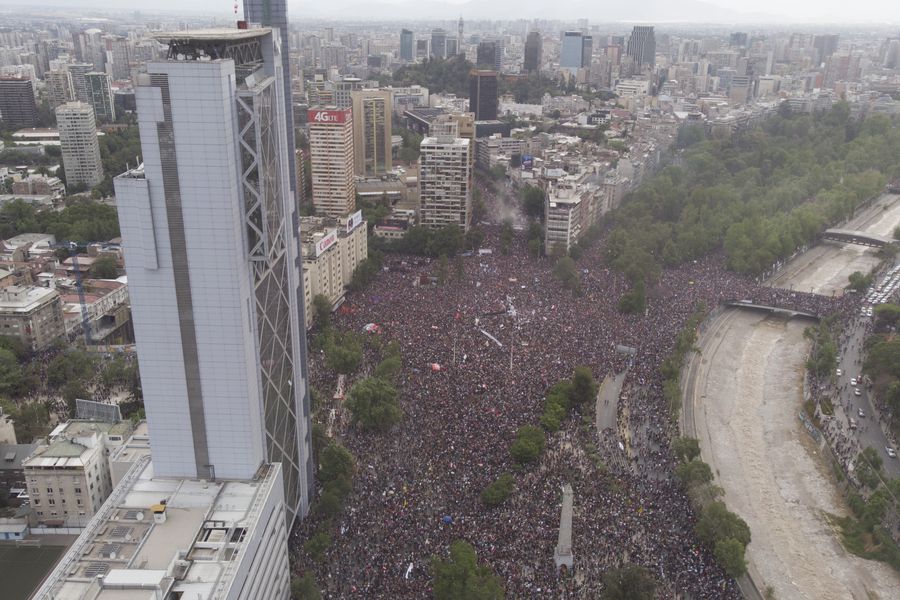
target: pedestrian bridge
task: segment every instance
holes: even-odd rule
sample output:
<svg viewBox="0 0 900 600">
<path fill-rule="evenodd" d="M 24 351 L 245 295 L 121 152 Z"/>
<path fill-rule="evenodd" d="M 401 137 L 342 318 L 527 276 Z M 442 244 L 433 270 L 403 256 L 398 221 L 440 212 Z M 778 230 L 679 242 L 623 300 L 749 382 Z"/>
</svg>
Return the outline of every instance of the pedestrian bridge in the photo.
<svg viewBox="0 0 900 600">
<path fill-rule="evenodd" d="M 858 231 L 832 228 L 825 231 L 822 235 L 822 239 L 844 243 L 861 245 L 880 248 L 888 245 L 894 242 L 890 238 L 874 234 Z"/>
<path fill-rule="evenodd" d="M 821 317 L 815 314 L 788 308 L 759 304 L 754 303 L 748 300 L 735 300 L 724 302 L 725 306 L 760 312 L 764 312 L 770 314 L 784 316 L 789 319 L 794 318 L 804 318 L 819 321 Z"/>
</svg>

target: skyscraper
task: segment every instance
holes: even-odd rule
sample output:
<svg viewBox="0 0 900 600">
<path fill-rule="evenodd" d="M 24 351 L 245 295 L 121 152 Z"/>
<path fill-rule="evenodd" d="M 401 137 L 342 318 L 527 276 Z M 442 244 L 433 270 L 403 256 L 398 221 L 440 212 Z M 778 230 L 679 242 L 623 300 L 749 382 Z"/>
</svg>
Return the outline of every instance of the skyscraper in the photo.
<svg viewBox="0 0 900 600">
<path fill-rule="evenodd" d="M 352 91 L 353 139 L 354 169 L 355 174 L 361 176 L 373 176 L 384 175 L 392 169 L 392 154 L 391 142 L 392 92 L 388 90 L 371 90 Z"/>
<path fill-rule="evenodd" d="M 458 137 L 449 132 L 441 132 L 439 135 L 423 139 L 420 145 L 420 171 L 421 225 L 435 229 L 450 224 L 460 227 L 463 231 L 467 231 L 471 221 L 471 183 L 470 140 Z"/>
<path fill-rule="evenodd" d="M 155 475 L 159 477 L 251 480 L 264 463 L 281 463 L 288 531 L 295 517 L 307 513 L 313 474 L 302 291 L 298 252 L 298 219 L 289 190 L 288 165 L 295 158 L 286 138 L 281 51 L 273 28 L 158 33 L 157 39 L 168 44 L 168 59 L 150 63 L 134 83 L 144 165 L 116 178 L 115 185 L 121 228 L 126 247 L 126 263 Z"/>
<path fill-rule="evenodd" d="M 838 48 L 839 38 L 839 34 L 824 34 L 822 35 L 815 35 L 813 42 L 813 47 L 816 51 L 816 55 L 815 59 L 817 64 L 824 62 L 834 54 Z"/>
<path fill-rule="evenodd" d="M 351 108 L 340 109 L 331 107 L 323 109 L 310 109 L 308 116 L 311 176 L 312 182 L 312 200 L 316 213 L 340 218 L 354 211 L 355 207 L 356 186 L 354 176 L 353 129 L 353 117 Z"/>
<path fill-rule="evenodd" d="M 469 110 L 475 113 L 475 121 L 496 120 L 498 113 L 498 75 L 496 71 L 486 70 L 473 70 L 470 74 Z"/>
<path fill-rule="evenodd" d="M 536 31 L 530 31 L 527 37 L 524 48 L 524 70 L 528 73 L 539 72 L 542 59 L 542 40 L 540 32 Z"/>
<path fill-rule="evenodd" d="M 85 78 L 86 74 L 95 70 L 92 63 L 71 63 L 65 66 L 71 75 L 76 100 L 82 102 L 89 103 L 90 99 L 87 90 Z"/>
<path fill-rule="evenodd" d="M 129 80 L 131 77 L 131 47 L 128 39 L 120 36 L 106 36 L 104 39 L 106 58 L 106 70 L 114 80 Z"/>
<path fill-rule="evenodd" d="M 71 74 L 68 70 L 61 68 L 62 69 L 48 71 L 45 75 L 45 80 L 50 108 L 54 109 L 59 106 L 75 99 L 74 89 Z"/>
<path fill-rule="evenodd" d="M 0 77 L 0 119 L 6 127 L 15 129 L 38 126 L 38 117 L 34 94 L 34 89 L 32 80 L 28 78 L 12 76 L 8 77 Z"/>
<path fill-rule="evenodd" d="M 293 117 L 291 73 L 289 55 L 289 43 L 287 5 L 287 0 L 243 0 L 244 18 L 249 22 L 275 28 L 279 31 L 280 37 L 279 49 L 282 66 L 280 75 L 283 79 L 283 99 L 285 120 L 284 124 L 286 130 L 289 156 L 293 157 L 295 146 L 295 137 Z M 294 160 L 288 160 L 290 190 L 296 191 L 296 176 Z"/>
<path fill-rule="evenodd" d="M 431 58 L 438 58 L 442 59 L 447 58 L 446 46 L 447 34 L 446 30 L 439 28 L 435 28 L 431 34 Z"/>
<path fill-rule="evenodd" d="M 634 26 L 632 33 L 628 41 L 626 54 L 632 58 L 636 66 L 641 70 L 645 67 L 649 67 L 652 69 L 655 65 L 655 56 L 656 48 L 654 30 L 654 26 Z"/>
<path fill-rule="evenodd" d="M 560 54 L 560 67 L 575 70 L 590 66 L 590 62 L 592 51 L 592 36 L 587 35 L 580 31 L 567 31 L 562 33 L 562 38 Z"/>
<path fill-rule="evenodd" d="M 84 75 L 85 88 L 89 102 L 93 108 L 97 122 L 104 123 L 110 123 L 116 121 L 115 107 L 109 74 L 98 72 L 91 72 Z"/>
<path fill-rule="evenodd" d="M 60 144 L 67 185 L 85 185 L 88 189 L 98 185 L 104 178 L 94 112 L 90 105 L 82 102 L 72 102 L 59 106 L 56 110 L 56 114 L 60 140 Z"/>
<path fill-rule="evenodd" d="M 494 40 L 485 40 L 480 42 L 477 48 L 476 59 L 476 67 L 479 68 L 495 70 L 499 71 L 501 67 L 502 53 L 502 47 L 498 41 Z"/>
<path fill-rule="evenodd" d="M 406 29 L 402 29 L 400 36 L 400 59 L 404 61 L 413 61 L 413 31 Z"/>
</svg>

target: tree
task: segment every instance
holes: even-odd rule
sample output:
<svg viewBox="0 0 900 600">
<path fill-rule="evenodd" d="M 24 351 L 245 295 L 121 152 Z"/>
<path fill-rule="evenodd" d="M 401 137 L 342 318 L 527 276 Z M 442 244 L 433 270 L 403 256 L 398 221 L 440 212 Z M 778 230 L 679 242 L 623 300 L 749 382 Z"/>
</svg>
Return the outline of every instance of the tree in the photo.
<svg viewBox="0 0 900 600">
<path fill-rule="evenodd" d="M 872 279 L 872 275 L 865 275 L 859 271 L 855 271 L 848 276 L 849 283 L 848 287 L 858 292 L 863 292 L 871 285 Z"/>
<path fill-rule="evenodd" d="M 514 235 L 514 231 L 511 222 L 505 221 L 501 229 L 500 241 L 502 254 L 509 255 Z"/>
<path fill-rule="evenodd" d="M 391 383 L 376 377 L 370 377 L 355 384 L 348 394 L 346 404 L 351 413 L 353 421 L 364 429 L 387 430 L 402 419 L 403 414 L 397 400 L 397 390 Z"/>
<path fill-rule="evenodd" d="M 97 279 L 115 279 L 118 275 L 118 265 L 116 260 L 111 257 L 106 256 L 97 258 L 91 266 L 90 271 L 91 277 Z"/>
<path fill-rule="evenodd" d="M 436 276 L 438 285 L 443 286 L 447 282 L 449 274 L 449 261 L 447 256 L 442 254 L 439 258 L 437 268 L 437 272 Z"/>
<path fill-rule="evenodd" d="M 656 581 L 648 570 L 640 566 L 628 564 L 627 565 L 607 571 L 602 578 L 604 590 L 601 596 L 601 600 L 655 600 Z"/>
<path fill-rule="evenodd" d="M 45 405 L 41 402 L 31 401 L 16 407 L 7 403 L 3 403 L 3 412 L 9 415 L 13 421 L 15 433 L 19 443 L 31 443 L 36 438 L 41 437 L 51 430 L 49 413 Z"/>
<path fill-rule="evenodd" d="M 81 350 L 71 350 L 55 356 L 49 364 L 47 370 L 47 381 L 50 387 L 59 388 L 74 381 L 86 382 L 93 376 L 95 368 L 95 360 L 88 354 Z"/>
<path fill-rule="evenodd" d="M 496 507 L 503 503 L 512 493 L 515 483 L 514 477 L 509 473 L 504 473 L 496 480 L 483 489 L 480 496 L 482 503 L 489 507 Z"/>
<path fill-rule="evenodd" d="M 320 454 L 318 475 L 320 480 L 325 484 L 340 478 L 351 479 L 355 468 L 355 462 L 351 453 L 339 443 L 331 441 Z"/>
<path fill-rule="evenodd" d="M 676 477 L 684 484 L 686 488 L 692 488 L 698 485 L 707 484 L 713 480 L 713 475 L 711 469 L 708 464 L 699 460 L 681 463 L 676 467 L 675 472 Z"/>
<path fill-rule="evenodd" d="M 579 407 L 597 399 L 598 386 L 589 367 L 583 366 L 576 367 L 571 382 L 571 389 L 570 396 L 572 406 Z"/>
<path fill-rule="evenodd" d="M 700 456 L 699 439 L 683 436 L 674 439 L 672 443 L 672 452 L 678 459 L 687 462 L 689 462 Z"/>
<path fill-rule="evenodd" d="M 402 368 L 402 363 L 399 356 L 388 356 L 381 361 L 376 367 L 374 371 L 374 377 L 388 381 L 395 380 Z"/>
<path fill-rule="evenodd" d="M 313 572 L 307 572 L 302 576 L 293 578 L 291 582 L 291 594 L 292 600 L 322 600 L 322 596 L 315 579 Z"/>
<path fill-rule="evenodd" d="M 326 345 L 325 351 L 326 355 L 326 363 L 330 369 L 339 374 L 349 375 L 357 370 L 362 360 L 363 353 L 361 345 L 356 337 L 352 335 L 344 335 L 342 340 L 339 342 L 332 341 Z"/>
<path fill-rule="evenodd" d="M 318 294 L 313 297 L 312 303 L 314 314 L 314 320 L 322 330 L 327 330 L 330 326 L 332 307 L 331 303 L 327 297 L 322 294 Z"/>
<path fill-rule="evenodd" d="M 314 560 L 318 562 L 324 559 L 328 547 L 331 543 L 331 537 L 326 531 L 318 531 L 304 543 L 304 549 L 310 556 Z"/>
<path fill-rule="evenodd" d="M 0 335 L 0 348 L 5 349 L 13 353 L 18 361 L 23 361 L 30 355 L 30 351 L 18 337 L 6 335 Z"/>
<path fill-rule="evenodd" d="M 527 425 L 519 428 L 517 432 L 516 438 L 510 448 L 510 452 L 513 458 L 518 462 L 523 464 L 536 461 L 543 452 L 546 445 L 546 436 L 542 430 L 533 426 Z"/>
<path fill-rule="evenodd" d="M 622 295 L 618 303 L 618 310 L 623 313 L 628 314 L 639 314 L 645 311 L 645 290 L 643 282 L 639 282 L 629 291 Z"/>
<path fill-rule="evenodd" d="M 714 549 L 714 554 L 717 560 L 728 575 L 734 578 L 740 577 L 746 573 L 747 565 L 745 558 L 745 546 L 739 541 L 733 538 L 727 538 L 717 542 Z"/>
<path fill-rule="evenodd" d="M 730 538 L 737 540 L 745 546 L 749 544 L 751 540 L 750 530 L 746 522 L 737 515 L 729 511 L 723 502 L 717 501 L 705 507 L 696 526 L 696 532 L 700 540 L 713 549 L 718 541 Z"/>
<path fill-rule="evenodd" d="M 433 596 L 434 600 L 503 600 L 504 592 L 497 577 L 493 575 L 488 567 L 478 565 L 476 552 L 470 544 L 462 540 L 457 540 L 451 544 L 449 561 L 443 561 L 434 556 L 432 566 L 434 575 Z"/>
<path fill-rule="evenodd" d="M 22 369 L 13 353 L 5 348 L 0 348 L 0 395 L 11 397 L 19 397 L 24 391 L 23 387 L 24 379 Z"/>
<path fill-rule="evenodd" d="M 537 220 L 543 220 L 544 214 L 545 193 L 541 188 L 533 186 L 525 186 L 522 192 L 522 209 L 526 217 Z"/>
<path fill-rule="evenodd" d="M 577 267 L 573 259 L 567 256 L 563 256 L 557 262 L 554 268 L 554 274 L 561 282 L 564 288 L 570 290 L 575 291 L 579 289 L 580 285 L 580 281 Z"/>
</svg>

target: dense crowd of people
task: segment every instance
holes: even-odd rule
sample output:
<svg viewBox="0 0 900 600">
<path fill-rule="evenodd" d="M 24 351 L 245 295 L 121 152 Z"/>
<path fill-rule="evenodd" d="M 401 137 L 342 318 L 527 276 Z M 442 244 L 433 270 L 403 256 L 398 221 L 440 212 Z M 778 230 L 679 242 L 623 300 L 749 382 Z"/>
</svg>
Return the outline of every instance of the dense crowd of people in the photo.
<svg viewBox="0 0 900 600">
<path fill-rule="evenodd" d="M 668 448 L 673 429 L 659 371 L 685 321 L 702 305 L 713 307 L 727 300 L 746 300 L 823 314 L 834 310 L 842 300 L 763 287 L 725 270 L 722 257 L 712 257 L 663 272 L 658 283 L 648 290 L 646 314 L 626 316 L 617 309 L 618 299 L 630 289 L 625 277 L 604 265 L 600 241 L 579 260 L 581 294 L 564 290 L 553 274 L 553 259 L 529 259 L 523 241 L 518 239 L 510 256 L 499 253 L 498 230 L 487 227 L 484 245 L 494 253 L 463 257 L 464 275 L 441 286 L 421 282 L 436 270 L 436 261 L 391 255 L 378 279 L 366 290 L 348 295 L 345 308 L 335 319 L 337 328 L 361 332 L 367 323 L 379 324 L 384 341 L 399 341 L 404 364 L 398 385 L 405 419 L 388 433 L 366 433 L 350 428 L 340 436 L 359 463 L 347 506 L 337 521 L 325 558 L 317 564 L 307 557 L 295 563 L 314 568 L 325 598 L 430 598 L 432 556 L 445 556 L 451 541 L 465 538 L 500 578 L 509 598 L 597 598 L 602 589 L 602 573 L 627 562 L 645 566 L 667 593 L 688 591 L 695 600 L 739 598 L 736 586 L 694 536 L 695 518 L 683 488 L 671 474 L 676 463 Z M 547 450 L 537 465 L 518 470 L 508 451 L 518 427 L 538 424 L 546 391 L 580 365 L 589 366 L 597 380 L 628 369 L 619 409 L 635 427 L 626 441 L 620 429 L 595 430 L 593 405 L 567 418 L 561 431 L 548 437 Z M 570 576 L 559 577 L 553 559 L 560 519 L 561 486 L 568 482 L 575 490 L 573 529 L 574 570 Z M 479 500 L 480 491 L 506 471 L 516 474 L 516 490 L 505 504 L 489 510 Z M 326 368 L 321 353 L 311 351 L 311 385 L 331 395 L 338 378 Z M 296 552 L 319 524 L 312 517 L 293 531 L 292 546 Z M 619 345 L 636 349 L 634 356 L 616 350 Z M 372 358 L 349 382 L 371 369 Z"/>
</svg>

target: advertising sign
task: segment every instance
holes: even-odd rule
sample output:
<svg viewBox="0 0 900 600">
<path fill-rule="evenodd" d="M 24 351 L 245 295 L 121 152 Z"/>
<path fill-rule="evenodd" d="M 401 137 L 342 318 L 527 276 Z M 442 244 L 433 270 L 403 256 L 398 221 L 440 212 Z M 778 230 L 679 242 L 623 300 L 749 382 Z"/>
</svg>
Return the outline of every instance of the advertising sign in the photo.
<svg viewBox="0 0 900 600">
<path fill-rule="evenodd" d="M 341 110 L 309 109 L 308 114 L 308 122 L 311 124 L 340 124 L 344 123 L 349 119 L 350 109 Z"/>
<path fill-rule="evenodd" d="M 362 221 L 362 211 L 360 210 L 347 217 L 346 228 L 346 232 L 348 233 L 354 230 Z"/>
<path fill-rule="evenodd" d="M 316 243 L 316 257 L 318 257 L 336 243 L 338 238 L 336 230 L 332 229 Z"/>
<path fill-rule="evenodd" d="M 522 169 L 528 171 L 532 171 L 534 164 L 534 159 L 533 155 L 527 154 L 523 154 L 521 161 Z"/>
</svg>

